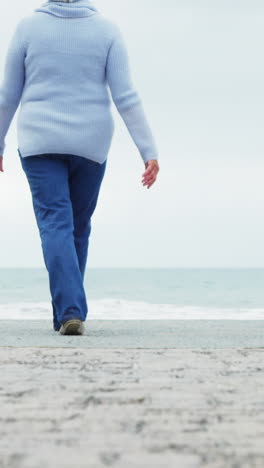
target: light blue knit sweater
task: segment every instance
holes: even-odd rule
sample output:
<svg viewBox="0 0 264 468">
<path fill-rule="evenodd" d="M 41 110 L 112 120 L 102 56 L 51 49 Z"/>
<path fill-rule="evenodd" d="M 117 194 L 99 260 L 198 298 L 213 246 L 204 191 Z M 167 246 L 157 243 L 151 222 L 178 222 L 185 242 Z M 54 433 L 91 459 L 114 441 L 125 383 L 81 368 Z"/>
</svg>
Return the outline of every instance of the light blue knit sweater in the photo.
<svg viewBox="0 0 264 468">
<path fill-rule="evenodd" d="M 17 125 L 18 148 L 22 157 L 38 154 L 53 153 L 75 154 L 102 163 L 107 158 L 115 128 L 111 110 L 111 99 L 108 86 L 113 100 L 144 162 L 150 159 L 158 159 L 158 149 L 145 115 L 140 96 L 132 83 L 128 52 L 121 28 L 100 13 L 90 0 L 73 0 L 67 3 L 52 0 L 44 3 L 30 14 L 19 21 L 10 42 L 6 57 L 3 82 L 0 88 L 0 155 L 4 154 L 6 134 L 17 108 L 20 102 Z"/>
</svg>

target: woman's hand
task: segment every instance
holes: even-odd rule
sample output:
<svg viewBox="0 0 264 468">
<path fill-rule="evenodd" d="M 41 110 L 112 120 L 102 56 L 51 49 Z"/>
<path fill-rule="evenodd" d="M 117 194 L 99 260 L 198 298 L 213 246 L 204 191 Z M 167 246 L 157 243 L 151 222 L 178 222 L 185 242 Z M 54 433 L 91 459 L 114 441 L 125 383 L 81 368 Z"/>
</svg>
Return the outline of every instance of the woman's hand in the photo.
<svg viewBox="0 0 264 468">
<path fill-rule="evenodd" d="M 4 172 L 3 165 L 3 156 L 0 156 L 0 171 L 3 172 Z"/>
<path fill-rule="evenodd" d="M 142 180 L 143 186 L 146 185 L 148 189 L 156 180 L 158 171 L 159 171 L 159 165 L 157 160 L 155 159 L 152 160 L 148 160 L 145 164 L 146 170 L 143 174 L 143 178 Z"/>
</svg>

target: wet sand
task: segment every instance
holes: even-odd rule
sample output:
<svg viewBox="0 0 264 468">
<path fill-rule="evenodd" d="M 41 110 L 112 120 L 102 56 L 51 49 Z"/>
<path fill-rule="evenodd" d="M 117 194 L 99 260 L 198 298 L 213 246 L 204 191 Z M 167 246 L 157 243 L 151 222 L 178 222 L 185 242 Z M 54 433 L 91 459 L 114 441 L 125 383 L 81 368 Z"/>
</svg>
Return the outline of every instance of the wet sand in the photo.
<svg viewBox="0 0 264 468">
<path fill-rule="evenodd" d="M 160 320 L 92 320 L 87 319 L 85 323 L 85 335 L 80 338 L 75 336 L 62 336 L 53 330 L 51 320 L 0 320 L 0 346 L 31 347 L 37 346 L 50 347 L 114 348 L 210 348 L 264 347 L 264 320 Z"/>
<path fill-rule="evenodd" d="M 119 468 L 141 467 L 162 468 L 205 468 L 252 468 L 264 466 L 264 347 L 245 347 L 249 343 L 250 329 L 245 323 L 244 334 L 245 346 L 234 348 L 213 348 L 207 347 L 180 348 L 175 340 L 174 347 L 157 346 L 158 342 L 153 340 L 153 348 L 139 348 L 136 341 L 130 340 L 130 347 L 103 345 L 91 348 L 83 345 L 90 336 L 76 337 L 64 337 L 49 331 L 54 338 L 53 346 L 0 346 L 0 366 L 1 370 L 0 387 L 0 467 L 9 468 L 84 467 L 95 468 L 111 466 Z M 0 323 L 0 331 L 3 338 L 4 323 Z M 133 320 L 129 325 L 133 337 Z"/>
</svg>

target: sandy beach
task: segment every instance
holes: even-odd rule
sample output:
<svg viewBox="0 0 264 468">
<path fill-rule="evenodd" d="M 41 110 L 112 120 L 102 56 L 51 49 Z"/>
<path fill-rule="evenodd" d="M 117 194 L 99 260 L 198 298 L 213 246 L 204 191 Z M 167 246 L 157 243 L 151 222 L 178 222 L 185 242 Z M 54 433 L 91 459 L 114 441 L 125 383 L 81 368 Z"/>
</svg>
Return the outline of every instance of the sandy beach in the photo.
<svg viewBox="0 0 264 468">
<path fill-rule="evenodd" d="M 158 346 L 158 340 L 153 339 L 153 347 L 143 348 L 131 339 L 129 347 L 117 346 L 115 341 L 104 346 L 102 336 L 99 347 L 84 347 L 89 335 L 81 337 L 62 337 L 51 331 L 54 340 L 53 345 L 18 346 L 19 332 L 25 338 L 25 323 L 11 321 L 14 342 L 11 346 L 11 332 L 9 336 L 10 345 L 0 347 L 1 382 L 0 387 L 1 419 L 0 430 L 0 466 L 5 468 L 96 467 L 174 467 L 188 468 L 203 467 L 247 468 L 264 466 L 263 429 L 264 347 L 247 347 L 254 332 L 244 323 L 244 346 L 226 348 L 205 346 L 180 348 L 176 342 L 173 347 Z M 45 336 L 49 325 L 40 320 L 38 326 Z M 1 338 L 7 323 L 3 320 L 0 324 Z M 130 328 L 132 338 L 134 321 L 122 325 Z M 121 335 L 123 328 L 117 322 L 116 329 Z M 160 332 L 164 336 L 167 327 L 165 322 Z M 236 325 L 229 324 L 230 329 Z"/>
</svg>

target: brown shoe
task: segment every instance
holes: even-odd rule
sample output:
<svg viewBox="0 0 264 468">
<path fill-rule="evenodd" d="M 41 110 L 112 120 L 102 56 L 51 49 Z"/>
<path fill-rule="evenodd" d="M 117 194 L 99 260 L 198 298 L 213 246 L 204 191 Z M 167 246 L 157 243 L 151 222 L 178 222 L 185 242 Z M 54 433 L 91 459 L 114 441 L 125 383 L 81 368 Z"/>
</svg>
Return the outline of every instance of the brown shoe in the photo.
<svg viewBox="0 0 264 468">
<path fill-rule="evenodd" d="M 84 324 L 83 321 L 82 321 L 78 319 L 72 319 L 67 321 L 62 324 L 59 330 L 59 333 L 62 335 L 83 335 L 85 330 Z"/>
</svg>

